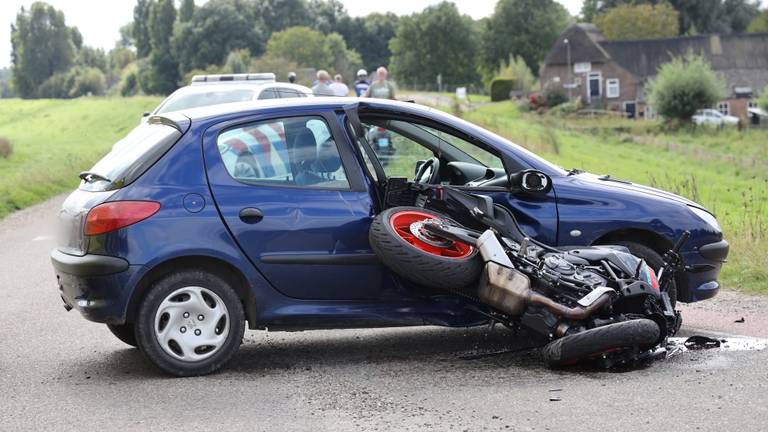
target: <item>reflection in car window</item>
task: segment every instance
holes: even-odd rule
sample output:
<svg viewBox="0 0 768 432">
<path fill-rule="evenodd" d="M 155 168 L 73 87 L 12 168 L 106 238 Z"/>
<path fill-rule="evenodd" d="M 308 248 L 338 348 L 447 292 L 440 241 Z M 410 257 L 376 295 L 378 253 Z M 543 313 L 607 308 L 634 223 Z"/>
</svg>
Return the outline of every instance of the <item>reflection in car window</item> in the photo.
<svg viewBox="0 0 768 432">
<path fill-rule="evenodd" d="M 296 90 L 290 89 L 279 88 L 278 90 L 279 92 L 280 98 L 296 98 L 300 97 L 300 95 Z"/>
<path fill-rule="evenodd" d="M 433 157 L 433 153 L 422 145 L 412 140 L 394 132 L 379 126 L 363 124 L 366 134 L 366 138 L 376 154 L 388 178 L 389 177 L 400 177 L 413 178 L 415 174 L 416 162 L 420 160 L 425 160 Z"/>
<path fill-rule="evenodd" d="M 270 88 L 268 89 L 264 89 L 259 95 L 258 99 L 261 100 L 274 99 L 278 98 L 278 94 L 274 88 Z"/>
<path fill-rule="evenodd" d="M 158 110 L 158 114 L 181 110 L 213 105 L 248 101 L 252 100 L 254 96 L 254 91 L 249 89 L 218 89 L 204 92 L 195 92 L 174 97 Z"/>
<path fill-rule="evenodd" d="M 338 189 L 348 189 L 349 185 L 340 157 L 338 149 L 327 124 L 321 117 L 307 117 L 289 118 L 253 123 L 228 130 L 220 134 L 217 143 L 222 159 L 227 170 L 234 179 L 247 183 L 253 183 Z"/>
</svg>

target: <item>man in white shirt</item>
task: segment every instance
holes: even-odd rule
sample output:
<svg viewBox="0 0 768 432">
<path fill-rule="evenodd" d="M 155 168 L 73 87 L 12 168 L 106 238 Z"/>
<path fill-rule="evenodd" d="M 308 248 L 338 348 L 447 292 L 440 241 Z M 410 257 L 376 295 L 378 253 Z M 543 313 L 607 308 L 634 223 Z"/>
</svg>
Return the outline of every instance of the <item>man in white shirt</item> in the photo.
<svg viewBox="0 0 768 432">
<path fill-rule="evenodd" d="M 335 96 L 344 97 L 349 96 L 349 89 L 347 85 L 342 81 L 342 77 L 339 73 L 334 76 L 334 82 L 329 85 Z"/>
</svg>

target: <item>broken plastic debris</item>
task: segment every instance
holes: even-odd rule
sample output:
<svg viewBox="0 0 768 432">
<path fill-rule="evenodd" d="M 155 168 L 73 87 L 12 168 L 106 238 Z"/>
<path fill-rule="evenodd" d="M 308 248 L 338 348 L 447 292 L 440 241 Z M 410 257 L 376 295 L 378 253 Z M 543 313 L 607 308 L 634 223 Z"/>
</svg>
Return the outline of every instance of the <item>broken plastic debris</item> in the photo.
<svg viewBox="0 0 768 432">
<path fill-rule="evenodd" d="M 741 317 L 741 318 L 734 321 L 734 323 L 743 323 L 745 322 L 745 318 L 743 317 Z"/>
<path fill-rule="evenodd" d="M 684 343 L 685 347 L 690 350 L 698 349 L 702 349 L 719 348 L 722 341 L 705 336 L 695 335 L 688 338 Z"/>
</svg>

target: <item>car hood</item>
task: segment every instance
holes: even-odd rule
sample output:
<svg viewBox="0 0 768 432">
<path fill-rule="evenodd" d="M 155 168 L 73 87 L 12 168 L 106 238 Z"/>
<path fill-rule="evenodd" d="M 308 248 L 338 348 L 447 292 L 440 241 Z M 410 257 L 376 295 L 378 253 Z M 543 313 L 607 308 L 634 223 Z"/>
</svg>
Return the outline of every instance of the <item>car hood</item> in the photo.
<svg viewBox="0 0 768 432">
<path fill-rule="evenodd" d="M 629 181 L 614 178 L 609 175 L 597 175 L 589 173 L 578 174 L 580 180 L 597 185 L 630 191 L 655 197 L 674 201 L 707 211 L 709 211 L 700 204 L 675 194 L 658 189 L 633 183 Z"/>
</svg>

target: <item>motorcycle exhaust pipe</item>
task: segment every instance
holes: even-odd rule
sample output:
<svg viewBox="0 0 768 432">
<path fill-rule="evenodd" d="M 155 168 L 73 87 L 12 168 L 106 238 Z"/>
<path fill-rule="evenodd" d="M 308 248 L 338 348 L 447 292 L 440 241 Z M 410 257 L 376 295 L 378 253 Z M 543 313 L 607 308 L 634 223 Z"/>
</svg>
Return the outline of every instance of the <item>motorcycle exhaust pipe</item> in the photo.
<svg viewBox="0 0 768 432">
<path fill-rule="evenodd" d="M 612 300 L 613 290 L 605 287 L 597 288 L 579 301 L 579 306 L 571 308 L 558 303 L 530 289 L 530 278 L 516 269 L 493 232 L 487 229 L 477 240 L 477 246 L 481 255 L 486 263 L 478 291 L 478 296 L 483 302 L 512 316 L 521 316 L 527 307 L 531 305 L 544 307 L 557 316 L 574 320 L 584 320 L 606 305 Z"/>
</svg>

